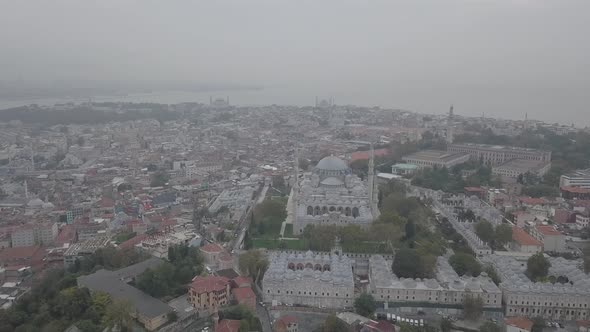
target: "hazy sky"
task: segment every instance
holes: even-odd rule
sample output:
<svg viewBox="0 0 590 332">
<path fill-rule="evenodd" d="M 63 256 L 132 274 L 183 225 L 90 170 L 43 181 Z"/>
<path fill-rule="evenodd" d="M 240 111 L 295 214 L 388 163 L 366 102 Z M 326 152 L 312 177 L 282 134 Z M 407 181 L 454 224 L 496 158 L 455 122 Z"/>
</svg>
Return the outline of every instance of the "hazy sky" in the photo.
<svg viewBox="0 0 590 332">
<path fill-rule="evenodd" d="M 424 112 L 441 113 L 453 102 L 459 114 L 523 118 L 526 111 L 530 118 L 590 125 L 590 0 L 321 0 L 238 0 L 232 1 L 148 0 L 52 1 L 0 0 L 0 79 L 46 80 L 52 79 L 191 80 L 202 82 L 225 82 L 262 85 L 278 93 L 267 93 L 259 103 L 280 103 L 311 104 L 315 95 L 335 97 L 337 102 L 398 107 Z"/>
</svg>

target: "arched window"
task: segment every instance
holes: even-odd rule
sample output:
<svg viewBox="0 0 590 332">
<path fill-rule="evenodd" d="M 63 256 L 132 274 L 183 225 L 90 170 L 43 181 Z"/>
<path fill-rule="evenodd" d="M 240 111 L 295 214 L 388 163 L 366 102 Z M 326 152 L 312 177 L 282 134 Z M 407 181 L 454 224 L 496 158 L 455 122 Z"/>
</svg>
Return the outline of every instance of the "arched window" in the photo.
<svg viewBox="0 0 590 332">
<path fill-rule="evenodd" d="M 289 263 L 288 265 L 288 269 L 293 270 L 295 270 L 295 264 L 293 263 Z"/>
<path fill-rule="evenodd" d="M 330 271 L 330 265 L 326 264 L 323 266 L 323 271 Z"/>
<path fill-rule="evenodd" d="M 328 211 L 328 210 L 327 206 L 323 206 L 322 209 L 322 214 L 326 214 Z"/>
<path fill-rule="evenodd" d="M 335 211 L 335 207 L 333 206 L 332 205 L 329 209 L 330 212 L 334 212 Z"/>
<path fill-rule="evenodd" d="M 302 263 L 298 263 L 300 264 L 297 264 L 296 269 L 299 270 L 303 270 L 304 266 Z"/>
<path fill-rule="evenodd" d="M 355 218 L 359 216 L 359 209 L 356 207 L 355 206 L 352 210 L 352 216 Z"/>
<path fill-rule="evenodd" d="M 308 268 L 313 269 L 313 265 L 310 263 L 306 263 L 305 268 Z"/>
<path fill-rule="evenodd" d="M 337 209 L 338 212 L 342 213 L 343 211 L 343 209 L 340 205 Z"/>
<path fill-rule="evenodd" d="M 314 215 L 321 215 L 321 210 L 319 206 L 316 206 L 314 209 Z"/>
<path fill-rule="evenodd" d="M 345 210 L 345 214 L 346 216 L 350 216 L 351 215 L 351 211 L 350 207 L 346 207 Z"/>
<path fill-rule="evenodd" d="M 316 264 L 314 267 L 314 270 L 317 270 L 322 271 L 322 266 L 320 264 Z"/>
<path fill-rule="evenodd" d="M 307 209 L 307 215 L 313 215 L 314 213 L 313 208 L 312 206 L 308 206 Z"/>
</svg>

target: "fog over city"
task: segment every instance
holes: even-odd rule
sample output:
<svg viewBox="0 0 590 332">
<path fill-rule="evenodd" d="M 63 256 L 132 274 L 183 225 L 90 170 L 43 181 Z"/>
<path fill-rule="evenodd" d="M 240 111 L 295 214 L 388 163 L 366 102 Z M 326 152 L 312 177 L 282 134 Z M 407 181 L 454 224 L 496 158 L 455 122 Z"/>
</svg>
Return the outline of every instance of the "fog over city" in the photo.
<svg viewBox="0 0 590 332">
<path fill-rule="evenodd" d="M 401 1 L 385 0 L 363 1 L 336 0 L 310 1 L 144 1 L 103 0 L 99 1 L 52 0 L 48 1 L 4 1 L 0 13 L 0 39 L 3 45 L 0 57 L 0 80 L 23 86 L 56 80 L 69 81 L 182 82 L 264 88 L 255 92 L 225 92 L 235 104 L 276 104 L 310 105 L 316 96 L 334 97 L 336 104 L 376 105 L 428 113 L 444 113 L 453 102 L 457 114 L 474 116 L 482 115 L 518 119 L 528 113 L 529 118 L 582 126 L 589 125 L 587 99 L 590 83 L 590 46 L 588 42 L 590 2 L 586 0 L 447 0 Z M 12 99 L 10 107 L 15 106 L 14 99 L 4 94 L 0 103 Z M 176 100 L 206 102 L 208 93 L 195 100 Z"/>
</svg>

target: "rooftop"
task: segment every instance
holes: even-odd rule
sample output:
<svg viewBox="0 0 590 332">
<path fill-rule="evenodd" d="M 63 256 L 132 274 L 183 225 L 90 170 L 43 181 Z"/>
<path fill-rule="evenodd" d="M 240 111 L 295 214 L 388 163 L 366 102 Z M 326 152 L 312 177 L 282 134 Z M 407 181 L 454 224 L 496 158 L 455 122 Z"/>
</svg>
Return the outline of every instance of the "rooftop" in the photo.
<svg viewBox="0 0 590 332">
<path fill-rule="evenodd" d="M 226 288 L 229 283 L 229 279 L 224 277 L 215 276 L 211 276 L 201 277 L 199 276 L 194 279 L 190 287 L 197 293 L 206 293 L 214 291 L 220 291 Z"/>
<path fill-rule="evenodd" d="M 414 159 L 418 159 L 432 161 L 439 161 L 446 162 L 454 160 L 468 155 L 467 153 L 457 153 L 438 150 L 423 150 L 403 157 L 402 160 Z"/>
<path fill-rule="evenodd" d="M 517 242 L 518 243 L 522 246 L 542 246 L 542 243 L 531 236 L 527 233 L 521 228 L 514 226 L 513 228 L 512 237 L 513 241 Z"/>
<path fill-rule="evenodd" d="M 548 225 L 547 225 L 537 225 L 536 227 L 537 231 L 544 235 L 563 235 L 558 231 L 552 226 Z"/>
<path fill-rule="evenodd" d="M 507 325 L 517 327 L 524 330 L 531 331 L 533 324 L 533 322 L 529 319 L 525 317 L 510 317 L 505 319 L 506 326 Z"/>
</svg>

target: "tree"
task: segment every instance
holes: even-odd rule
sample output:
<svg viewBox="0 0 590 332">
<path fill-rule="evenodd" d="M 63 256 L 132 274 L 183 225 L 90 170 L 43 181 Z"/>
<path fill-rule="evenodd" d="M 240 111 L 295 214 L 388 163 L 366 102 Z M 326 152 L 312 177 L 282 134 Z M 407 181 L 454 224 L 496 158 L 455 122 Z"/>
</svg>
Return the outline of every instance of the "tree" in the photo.
<svg viewBox="0 0 590 332">
<path fill-rule="evenodd" d="M 543 318 L 543 317 L 538 316 L 533 318 L 532 317 L 533 325 L 531 331 L 532 332 L 542 332 L 544 329 L 546 325 L 545 321 Z"/>
<path fill-rule="evenodd" d="M 304 171 L 307 170 L 310 164 L 310 161 L 308 159 L 300 158 L 299 159 L 299 168 Z"/>
<path fill-rule="evenodd" d="M 132 310 L 132 303 L 126 300 L 114 300 L 107 308 L 105 315 L 103 319 L 106 326 L 111 328 L 117 326 L 122 327 L 127 329 L 131 328 L 132 320 L 131 314 Z"/>
<path fill-rule="evenodd" d="M 334 315 L 330 315 L 325 321 L 319 328 L 314 331 L 315 332 L 351 332 L 352 330 L 348 324 L 338 318 Z"/>
<path fill-rule="evenodd" d="M 479 331 L 482 332 L 502 332 L 502 328 L 496 324 L 490 321 L 487 321 L 479 327 Z"/>
<path fill-rule="evenodd" d="M 371 317 L 374 313 L 377 307 L 375 300 L 371 294 L 363 293 L 354 301 L 354 307 L 357 314 L 367 317 Z"/>
<path fill-rule="evenodd" d="M 492 266 L 488 265 L 485 269 L 484 271 L 496 285 L 499 285 L 501 281 L 500 277 L 498 275 Z"/>
<path fill-rule="evenodd" d="M 483 300 L 479 297 L 475 295 L 466 295 L 463 301 L 463 305 L 464 315 L 466 319 L 474 321 L 480 318 L 483 313 Z"/>
<path fill-rule="evenodd" d="M 463 275 L 478 276 L 481 272 L 481 266 L 479 263 L 472 255 L 464 253 L 456 253 L 449 258 L 449 263 L 453 268 L 458 275 L 463 276 Z"/>
<path fill-rule="evenodd" d="M 434 268 L 432 260 L 425 257 L 420 256 L 416 250 L 403 248 L 405 249 L 400 249 L 396 252 L 392 266 L 392 270 L 396 276 L 406 278 L 427 278 L 431 276 Z"/>
<path fill-rule="evenodd" d="M 539 253 L 533 255 L 528 259 L 527 263 L 527 267 L 526 274 L 531 280 L 536 281 L 547 276 L 548 274 L 549 268 L 551 265 L 549 261 L 545 257 L 543 253 L 539 252 Z"/>
<path fill-rule="evenodd" d="M 239 266 L 240 270 L 255 281 L 262 278 L 269 264 L 267 257 L 259 250 L 249 250 L 239 256 Z"/>
<path fill-rule="evenodd" d="M 508 224 L 503 224 L 505 223 L 498 225 L 495 229 L 495 234 L 494 239 L 496 244 L 502 246 L 512 241 L 512 227 Z"/>
<path fill-rule="evenodd" d="M 164 171 L 158 171 L 154 173 L 153 172 L 151 179 L 150 186 L 153 187 L 160 187 L 166 185 L 166 184 L 169 180 L 169 178 L 168 174 Z"/>
<path fill-rule="evenodd" d="M 414 239 L 414 238 L 416 234 L 416 227 L 413 221 L 409 219 L 405 226 L 405 235 L 406 239 Z"/>
<path fill-rule="evenodd" d="M 441 331 L 444 332 L 449 332 L 452 330 L 453 324 L 452 326 L 452 321 L 447 318 L 443 318 L 441 321 L 440 326 Z"/>
<path fill-rule="evenodd" d="M 494 237 L 494 229 L 492 225 L 489 221 L 483 220 L 482 220 L 475 225 L 475 232 L 478 237 L 484 242 L 489 243 Z"/>
</svg>

